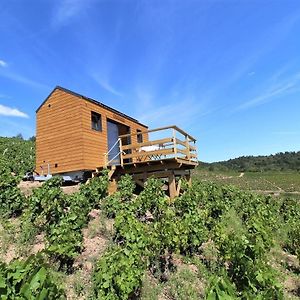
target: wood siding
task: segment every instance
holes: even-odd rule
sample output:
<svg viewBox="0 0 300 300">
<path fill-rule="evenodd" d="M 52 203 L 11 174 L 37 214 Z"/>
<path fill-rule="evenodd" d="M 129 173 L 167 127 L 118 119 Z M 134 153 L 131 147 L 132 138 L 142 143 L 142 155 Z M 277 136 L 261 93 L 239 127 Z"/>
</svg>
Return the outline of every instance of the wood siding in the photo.
<svg viewBox="0 0 300 300">
<path fill-rule="evenodd" d="M 113 112 L 108 110 L 88 101 L 85 101 L 83 109 L 83 117 L 82 128 L 84 135 L 84 169 L 94 169 L 105 165 L 104 158 L 105 158 L 104 153 L 108 153 L 107 132 L 107 119 L 112 120 L 130 127 L 131 132 L 136 132 L 137 129 L 146 130 L 147 128 L 140 125 Z M 101 115 L 102 121 L 102 131 L 100 132 L 91 129 L 91 111 L 97 112 Z M 136 141 L 136 136 L 132 141 Z"/>
<path fill-rule="evenodd" d="M 37 112 L 36 119 L 36 171 L 41 173 L 40 166 L 44 166 L 46 172 L 47 166 L 49 162 L 52 174 L 83 170 L 93 170 L 104 165 L 104 153 L 108 152 L 107 145 L 107 118 L 130 127 L 131 132 L 134 133 L 138 130 L 146 130 L 146 127 L 110 110 L 100 106 L 85 99 L 59 89 L 55 89 L 48 99 L 43 104 Z M 91 128 L 91 111 L 101 114 L 102 126 L 102 131 L 96 131 Z M 134 136 L 132 143 L 138 142 Z M 145 135 L 144 140 L 149 138 Z"/>
</svg>

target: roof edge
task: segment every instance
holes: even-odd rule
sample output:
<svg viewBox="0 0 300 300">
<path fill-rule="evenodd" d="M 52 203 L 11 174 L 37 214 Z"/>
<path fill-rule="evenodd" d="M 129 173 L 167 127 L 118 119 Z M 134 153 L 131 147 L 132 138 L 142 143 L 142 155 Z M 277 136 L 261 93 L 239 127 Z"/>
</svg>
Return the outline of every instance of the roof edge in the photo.
<svg viewBox="0 0 300 300">
<path fill-rule="evenodd" d="M 136 123 L 144 127 L 148 128 L 148 126 L 139 122 L 138 120 L 123 113 L 117 110 L 98 101 L 92 98 L 87 97 L 83 95 L 65 88 L 58 85 L 57 85 L 46 98 L 36 110 L 36 113 L 39 113 L 38 112 L 41 108 L 47 101 L 57 89 L 72 95 L 76 97 L 80 98 L 95 104 L 101 107 L 111 111 L 119 115 Z"/>
</svg>

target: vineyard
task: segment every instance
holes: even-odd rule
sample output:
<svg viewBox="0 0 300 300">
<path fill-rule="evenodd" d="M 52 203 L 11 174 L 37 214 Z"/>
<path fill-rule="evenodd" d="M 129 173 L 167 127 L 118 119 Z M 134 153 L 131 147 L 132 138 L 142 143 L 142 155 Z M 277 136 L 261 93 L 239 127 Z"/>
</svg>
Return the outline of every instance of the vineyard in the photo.
<svg viewBox="0 0 300 300">
<path fill-rule="evenodd" d="M 62 190 L 60 177 L 54 177 L 25 196 L 18 186 L 22 169 L 22 164 L 3 159 L 0 174 L 0 260 L 0 299 L 193 299 L 297 299 L 300 295 L 299 265 L 300 253 L 300 203 L 294 199 L 278 199 L 240 190 L 232 186 L 226 186 L 194 180 L 192 187 L 186 182 L 182 182 L 180 195 L 171 201 L 164 193 L 161 181 L 150 178 L 141 194 L 135 195 L 135 186 L 129 175 L 123 176 L 118 185 L 118 192 L 108 196 L 108 175 L 105 171 L 101 176 L 81 185 L 78 191 L 68 196 Z M 88 252 L 86 247 L 91 247 L 92 259 L 83 260 L 83 254 Z M 105 240 L 104 248 L 99 251 L 96 241 Z M 92 242 L 92 247 L 87 245 L 88 237 Z"/>
<path fill-rule="evenodd" d="M 10 138 L 4 137 L 0 137 L 0 169 L 5 169 L 9 170 L 17 175 L 22 175 L 28 171 L 33 171 L 35 163 L 35 142 L 30 140 L 24 140 L 18 137 Z"/>
</svg>

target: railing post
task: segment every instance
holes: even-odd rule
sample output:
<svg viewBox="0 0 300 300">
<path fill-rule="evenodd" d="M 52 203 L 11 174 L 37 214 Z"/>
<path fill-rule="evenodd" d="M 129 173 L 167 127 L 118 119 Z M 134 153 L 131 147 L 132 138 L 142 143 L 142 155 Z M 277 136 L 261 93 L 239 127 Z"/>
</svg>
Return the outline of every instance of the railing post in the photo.
<svg viewBox="0 0 300 300">
<path fill-rule="evenodd" d="M 197 163 L 199 163 L 198 158 L 198 153 L 195 141 L 194 142 L 194 146 L 196 150 L 195 151 Z"/>
<path fill-rule="evenodd" d="M 173 144 L 174 149 L 174 153 L 176 159 L 177 157 L 177 151 L 176 136 L 176 132 L 174 128 L 172 129 L 173 133 L 173 142 L 174 146 Z"/>
<path fill-rule="evenodd" d="M 120 154 L 120 161 L 122 168 L 123 166 L 123 155 L 122 142 L 122 138 L 119 138 L 119 142 Z"/>
<path fill-rule="evenodd" d="M 190 143 L 189 145 L 190 141 L 188 136 L 184 137 L 187 139 L 185 139 L 186 147 L 186 155 L 188 160 L 192 159 L 191 158 L 190 153 Z"/>
<path fill-rule="evenodd" d="M 107 153 L 104 153 L 104 167 L 107 168 L 108 164 L 108 157 Z"/>
</svg>

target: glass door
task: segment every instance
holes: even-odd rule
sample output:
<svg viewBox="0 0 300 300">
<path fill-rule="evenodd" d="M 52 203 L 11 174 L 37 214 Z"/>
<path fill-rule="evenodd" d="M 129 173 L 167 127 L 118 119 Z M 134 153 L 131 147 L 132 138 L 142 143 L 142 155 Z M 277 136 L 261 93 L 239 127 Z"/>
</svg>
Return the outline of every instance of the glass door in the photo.
<svg viewBox="0 0 300 300">
<path fill-rule="evenodd" d="M 119 132 L 118 125 L 115 123 L 108 120 L 107 121 L 107 131 L 108 147 L 108 151 L 109 151 L 108 155 L 108 159 L 109 165 L 119 165 L 120 163 L 120 151 L 118 139 L 119 137 Z"/>
</svg>

